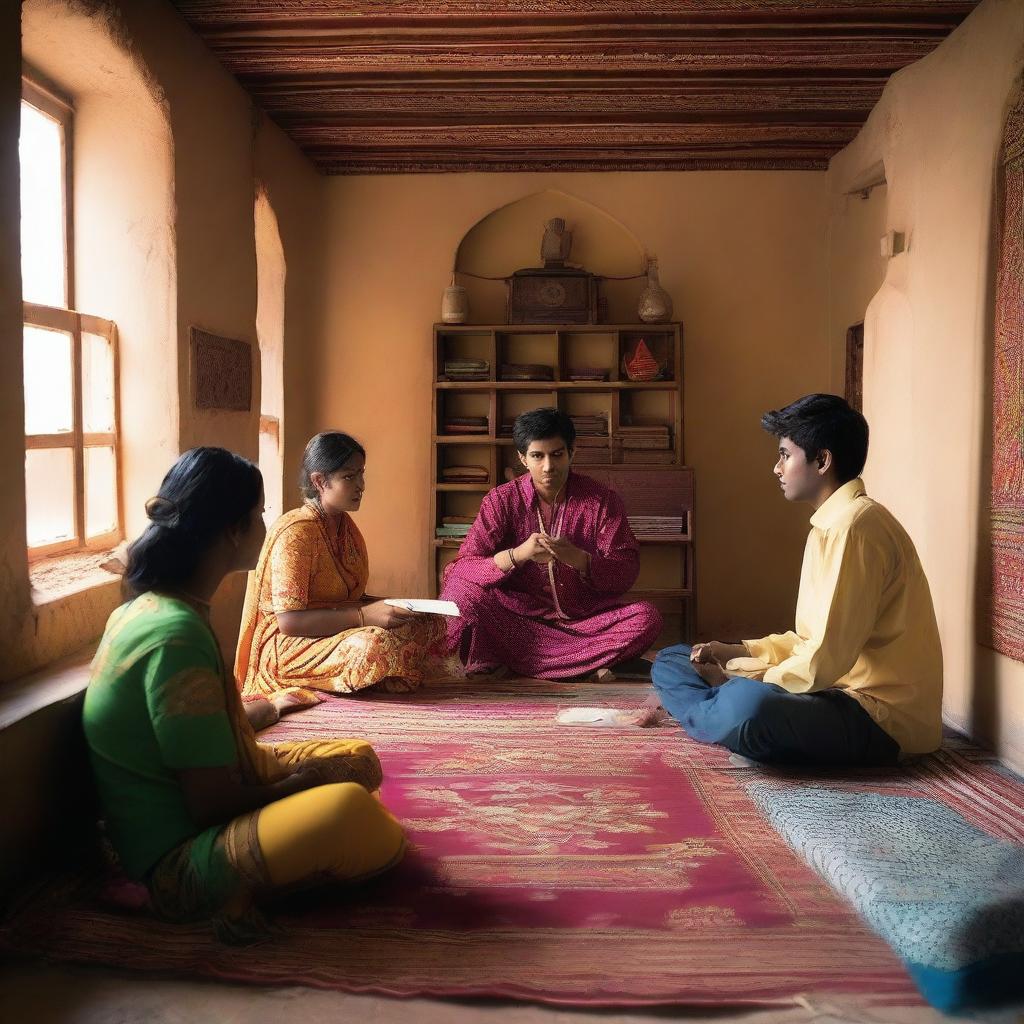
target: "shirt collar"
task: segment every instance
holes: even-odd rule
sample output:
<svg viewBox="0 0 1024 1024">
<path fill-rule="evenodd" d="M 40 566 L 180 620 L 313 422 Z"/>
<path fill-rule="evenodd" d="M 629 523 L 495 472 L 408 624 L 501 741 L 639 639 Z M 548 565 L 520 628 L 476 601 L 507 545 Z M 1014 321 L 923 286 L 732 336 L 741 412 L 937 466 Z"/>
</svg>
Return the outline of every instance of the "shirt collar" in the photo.
<svg viewBox="0 0 1024 1024">
<path fill-rule="evenodd" d="M 818 528 L 826 529 L 835 523 L 840 517 L 847 506 L 856 499 L 866 494 L 866 490 L 862 479 L 856 478 L 845 483 L 830 495 L 828 499 L 817 509 L 810 519 L 811 526 Z"/>
<path fill-rule="evenodd" d="M 528 470 L 517 477 L 517 482 L 520 488 L 523 498 L 528 505 L 533 505 L 535 500 L 539 501 L 539 497 L 533 484 L 532 478 Z M 575 475 L 570 467 L 565 487 L 562 493 L 562 500 L 564 501 L 571 487 Z"/>
</svg>

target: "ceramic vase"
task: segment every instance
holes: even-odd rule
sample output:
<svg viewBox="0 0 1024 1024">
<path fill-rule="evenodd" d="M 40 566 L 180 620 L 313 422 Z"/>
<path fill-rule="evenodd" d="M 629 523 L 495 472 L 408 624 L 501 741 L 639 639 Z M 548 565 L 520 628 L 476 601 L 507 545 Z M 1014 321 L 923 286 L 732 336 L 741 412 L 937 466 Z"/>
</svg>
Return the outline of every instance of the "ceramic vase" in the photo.
<svg viewBox="0 0 1024 1024">
<path fill-rule="evenodd" d="M 647 264 L 647 284 L 641 294 L 638 305 L 638 316 L 641 321 L 647 323 L 663 322 L 671 320 L 673 311 L 673 306 L 671 298 L 661 286 L 659 280 L 657 259 L 650 258 Z"/>
<path fill-rule="evenodd" d="M 466 322 L 469 312 L 468 294 L 465 288 L 456 284 L 453 277 L 452 284 L 445 289 L 442 300 L 441 315 L 442 322 L 448 324 L 461 324 Z"/>
</svg>

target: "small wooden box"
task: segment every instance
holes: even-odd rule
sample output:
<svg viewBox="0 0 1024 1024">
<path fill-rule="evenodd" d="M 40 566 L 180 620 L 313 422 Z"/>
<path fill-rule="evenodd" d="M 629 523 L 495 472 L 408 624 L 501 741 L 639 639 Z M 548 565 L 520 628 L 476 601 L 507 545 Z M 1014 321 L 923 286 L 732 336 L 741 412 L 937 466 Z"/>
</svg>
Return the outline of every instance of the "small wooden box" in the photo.
<svg viewBox="0 0 1024 1024">
<path fill-rule="evenodd" d="M 511 324 L 520 323 L 540 324 L 549 323 L 596 323 L 598 308 L 598 279 L 586 271 L 528 269 L 515 272 L 507 281 L 508 293 L 507 322 Z"/>
</svg>

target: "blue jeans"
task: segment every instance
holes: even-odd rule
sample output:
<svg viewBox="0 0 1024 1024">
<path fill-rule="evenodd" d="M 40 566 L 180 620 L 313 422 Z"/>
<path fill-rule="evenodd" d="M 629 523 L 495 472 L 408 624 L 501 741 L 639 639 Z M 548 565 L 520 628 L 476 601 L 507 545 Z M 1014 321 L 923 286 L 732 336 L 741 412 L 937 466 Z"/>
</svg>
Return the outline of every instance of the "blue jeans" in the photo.
<svg viewBox="0 0 1024 1024">
<path fill-rule="evenodd" d="M 691 648 L 685 644 L 662 649 L 653 665 L 652 679 L 663 707 L 677 719 L 689 736 L 700 742 L 720 744 L 740 755 L 762 762 L 828 765 L 866 765 L 895 764 L 900 747 L 854 699 L 835 688 L 808 694 L 793 694 L 777 685 L 735 676 L 719 686 L 710 686 L 700 677 L 689 660 Z"/>
</svg>

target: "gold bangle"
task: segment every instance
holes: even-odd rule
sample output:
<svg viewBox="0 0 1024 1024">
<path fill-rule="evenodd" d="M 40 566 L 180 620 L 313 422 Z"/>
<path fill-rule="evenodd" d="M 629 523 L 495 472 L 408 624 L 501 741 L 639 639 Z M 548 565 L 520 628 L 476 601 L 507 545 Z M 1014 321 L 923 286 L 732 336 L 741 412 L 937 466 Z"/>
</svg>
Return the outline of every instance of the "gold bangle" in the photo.
<svg viewBox="0 0 1024 1024">
<path fill-rule="evenodd" d="M 518 568 L 518 564 L 514 556 L 514 548 L 509 548 L 507 552 L 511 564 L 511 568 Z"/>
<path fill-rule="evenodd" d="M 357 612 L 359 627 L 364 628 L 366 624 L 364 618 L 363 610 L 361 607 L 357 607 Z"/>
</svg>

